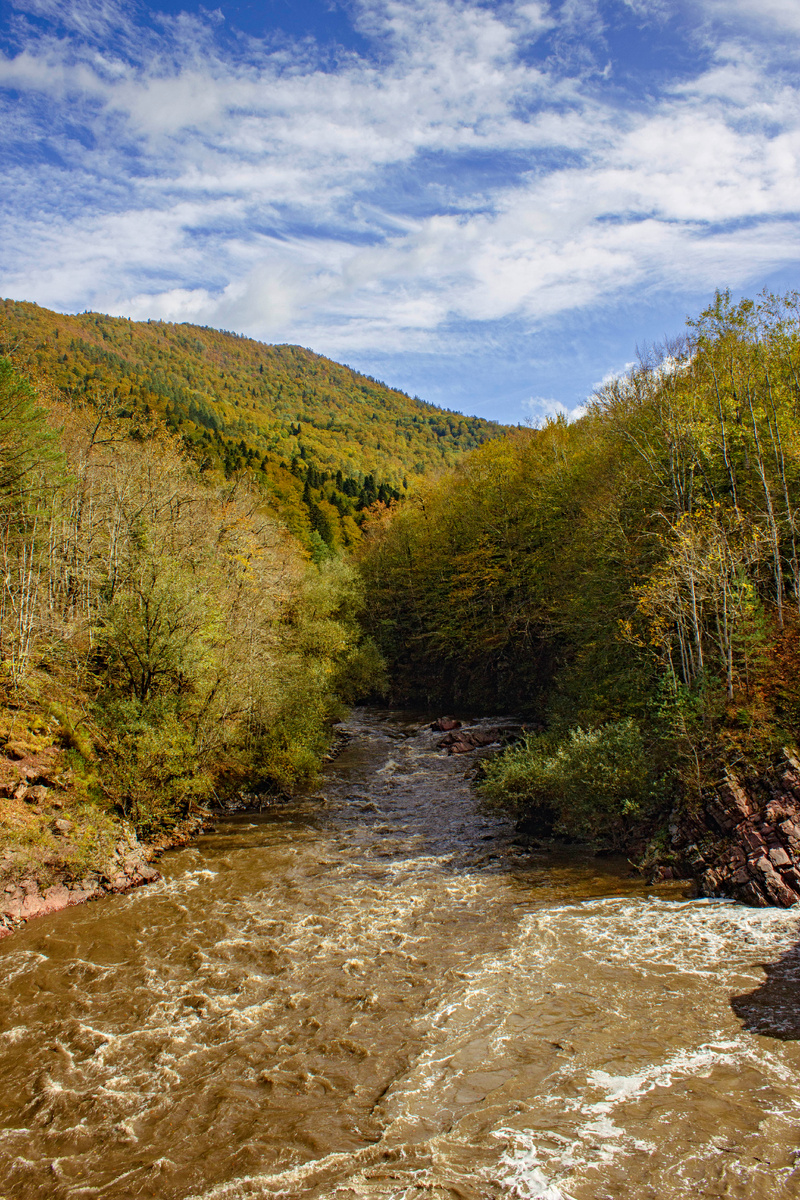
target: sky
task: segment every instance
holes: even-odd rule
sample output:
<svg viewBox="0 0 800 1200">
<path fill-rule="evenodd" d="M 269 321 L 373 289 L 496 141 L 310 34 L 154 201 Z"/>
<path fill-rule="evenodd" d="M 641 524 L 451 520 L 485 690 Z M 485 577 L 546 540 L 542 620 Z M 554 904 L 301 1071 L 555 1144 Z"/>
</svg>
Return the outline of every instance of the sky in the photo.
<svg viewBox="0 0 800 1200">
<path fill-rule="evenodd" d="M 258 0 L 247 3 L 91 0 L 3 0 L 0 4 L 0 294 L 67 312 L 90 311 L 215 326 L 272 342 L 301 344 L 444 407 L 514 423 L 577 412 L 599 382 L 632 364 L 640 350 L 676 335 L 725 287 L 737 296 L 795 289 L 800 261 L 800 2 L 791 0 Z"/>
</svg>

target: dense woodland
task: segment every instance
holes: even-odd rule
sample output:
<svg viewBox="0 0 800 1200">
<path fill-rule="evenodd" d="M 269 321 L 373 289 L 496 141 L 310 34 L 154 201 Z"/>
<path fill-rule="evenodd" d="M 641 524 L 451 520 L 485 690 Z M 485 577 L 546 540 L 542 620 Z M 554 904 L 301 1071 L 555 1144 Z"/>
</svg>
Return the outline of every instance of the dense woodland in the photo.
<svg viewBox="0 0 800 1200">
<path fill-rule="evenodd" d="M 453 464 L 461 454 L 503 431 L 495 423 L 439 409 L 295 345 L 272 346 L 232 334 L 190 325 L 132 321 L 93 313 L 63 316 L 27 302 L 0 301 L 0 353 L 10 356 L 27 376 L 77 403 L 89 404 L 131 421 L 159 419 L 177 436 L 202 473 L 227 477 L 247 475 L 280 520 L 318 556 L 357 544 L 365 509 L 404 496 L 421 474 Z"/>
<path fill-rule="evenodd" d="M 800 656 L 797 637 L 800 593 L 800 307 L 797 296 L 734 303 L 725 293 L 690 326 L 686 340 L 646 356 L 630 374 L 605 386 L 573 425 L 560 419 L 489 442 L 460 462 L 451 474 L 422 485 L 404 508 L 374 520 L 361 568 L 370 599 L 370 629 L 388 662 L 396 698 L 483 711 L 517 709 L 537 731 L 490 768 L 486 794 L 575 836 L 622 836 L 636 814 L 666 812 L 678 792 L 689 803 L 727 767 L 757 770 L 784 742 L 796 739 L 800 718 Z"/>
<path fill-rule="evenodd" d="M 332 722 L 356 696 L 380 690 L 384 681 L 381 657 L 362 629 L 363 583 L 343 552 L 359 542 L 366 514 L 397 502 L 417 477 L 501 432 L 496 425 L 439 410 L 297 347 L 271 347 L 213 330 L 120 320 L 92 314 L 61 316 L 29 304 L 4 303 L 0 315 L 0 496 L 0 700 L 0 745 L 5 747 L 0 849 L 12 847 L 0 874 L 77 872 L 101 860 L 121 818 L 152 839 L 200 807 L 246 792 L 290 793 L 313 782 L 330 740 Z M 57 751 L 62 801 L 75 828 L 67 840 L 53 834 L 54 811 L 12 796 L 18 772 L 52 762 Z"/>
<path fill-rule="evenodd" d="M 6 748 L 1 842 L 16 848 L 15 873 L 32 861 L 73 872 L 97 857 L 121 817 L 147 838 L 157 837 L 201 806 L 248 792 L 289 793 L 312 782 L 330 742 L 332 722 L 356 696 L 383 686 L 382 660 L 360 625 L 364 586 L 343 552 L 360 541 L 367 512 L 396 503 L 418 477 L 501 432 L 495 424 L 442 411 L 296 346 L 269 346 L 224 332 L 183 325 L 131 321 L 90 313 L 67 317 L 27 303 L 0 303 L 0 589 L 0 744 Z M 52 834 L 53 813 L 13 798 L 20 769 L 35 772 L 58 749 L 74 832 L 67 844 Z"/>
<path fill-rule="evenodd" d="M 600 390 L 579 420 L 509 431 L 443 414 L 294 347 L 268 347 L 211 331 L 50 314 L 31 305 L 6 305 L 2 338 L 12 357 L 0 360 L 0 654 L 4 700 L 0 733 L 10 758 L 61 746 L 74 811 L 81 810 L 87 854 L 107 823 L 125 817 L 148 837 L 175 824 L 195 806 L 241 790 L 291 791 L 313 781 L 336 715 L 353 699 L 386 689 L 396 701 L 522 715 L 532 732 L 487 767 L 485 796 L 558 833 L 620 844 L 644 824 L 658 835 L 676 801 L 692 806 L 725 769 L 757 773 L 800 727 L 800 303 L 795 296 L 734 303 L 722 293 L 679 343 L 645 356 L 635 370 Z M 10 803 L 3 817 L 5 839 L 46 860 L 53 849 L 43 822 Z M 418 474 L 472 446 L 450 469 Z"/>
</svg>

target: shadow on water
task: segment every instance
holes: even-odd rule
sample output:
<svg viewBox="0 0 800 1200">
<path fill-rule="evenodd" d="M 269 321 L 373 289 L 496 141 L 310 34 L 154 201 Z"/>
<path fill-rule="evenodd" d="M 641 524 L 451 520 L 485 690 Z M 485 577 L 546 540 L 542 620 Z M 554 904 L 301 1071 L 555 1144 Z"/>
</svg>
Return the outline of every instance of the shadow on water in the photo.
<svg viewBox="0 0 800 1200">
<path fill-rule="evenodd" d="M 731 1007 L 748 1031 L 786 1041 L 800 1040 L 800 944 L 790 950 L 774 963 L 762 965 L 766 975 L 764 983 L 753 991 L 731 998 Z"/>
</svg>

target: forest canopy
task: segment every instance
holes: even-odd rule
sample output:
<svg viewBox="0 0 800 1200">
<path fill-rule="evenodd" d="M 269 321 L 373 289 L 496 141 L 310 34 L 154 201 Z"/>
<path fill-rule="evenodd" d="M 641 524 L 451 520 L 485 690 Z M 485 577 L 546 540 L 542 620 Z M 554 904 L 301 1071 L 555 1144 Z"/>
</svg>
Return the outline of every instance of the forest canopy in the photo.
<svg viewBox="0 0 800 1200">
<path fill-rule="evenodd" d="M 486 795 L 520 812 L 538 811 L 561 833 L 622 841 L 632 823 L 702 793 L 724 770 L 757 768 L 796 737 L 800 718 L 800 525 L 800 302 L 796 295 L 735 302 L 721 292 L 683 340 L 644 355 L 634 370 L 603 385 L 578 421 L 509 430 L 440 412 L 296 347 L 269 347 L 214 331 L 97 317 L 57 317 L 31 305 L 5 305 L 2 335 L 15 360 L 0 359 L 0 530 L 3 560 L 1 652 L 5 686 L 45 706 L 87 800 L 126 815 L 145 833 L 178 820 L 195 802 L 244 785 L 289 791 L 312 781 L 341 705 L 386 686 L 385 662 L 395 701 L 519 714 L 529 725 L 526 740 L 488 769 Z"/>
<path fill-rule="evenodd" d="M 382 685 L 382 659 L 358 626 L 363 597 L 362 583 L 342 558 L 331 554 L 316 564 L 271 510 L 255 482 L 240 474 L 228 478 L 202 471 L 179 437 L 155 419 L 132 421 L 93 404 L 80 405 L 35 391 L 7 359 L 0 359 L 0 650 L 5 745 L 26 711 L 29 740 L 55 739 L 65 752 L 76 801 L 129 820 L 139 832 L 150 836 L 171 827 L 193 808 L 245 787 L 287 793 L 313 780 L 330 741 L 330 726 L 357 692 Z"/>
</svg>

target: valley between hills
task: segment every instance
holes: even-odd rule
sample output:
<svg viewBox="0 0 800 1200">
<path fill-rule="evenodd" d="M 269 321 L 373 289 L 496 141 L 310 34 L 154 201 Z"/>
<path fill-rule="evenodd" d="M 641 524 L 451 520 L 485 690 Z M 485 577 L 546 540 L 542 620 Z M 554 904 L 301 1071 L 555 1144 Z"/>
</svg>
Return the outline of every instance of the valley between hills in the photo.
<svg viewBox="0 0 800 1200">
<path fill-rule="evenodd" d="M 33 304 L 5 301 L 0 310 L 0 473 L 2 557 L 0 825 L 6 930 L 30 916 L 153 879 L 152 855 L 190 838 L 225 807 L 273 805 L 314 788 L 338 723 L 355 702 L 369 700 L 464 717 L 467 729 L 442 749 L 473 751 L 472 717 L 498 713 L 504 752 L 484 761 L 478 782 L 484 806 L 512 817 L 526 845 L 577 844 L 624 855 L 651 882 L 691 881 L 701 895 L 734 897 L 751 905 L 791 907 L 800 900 L 800 657 L 800 325 L 796 295 L 735 302 L 720 292 L 684 336 L 599 389 L 580 419 L 514 429 L 439 409 L 297 346 L 274 346 L 196 326 L 49 312 Z"/>
<path fill-rule="evenodd" d="M 95 313 L 67 315 L 9 299 L 0 305 L 0 487 L 3 491 L 2 716 L 0 884 L 6 887 L 5 928 L 35 915 L 157 878 L 152 856 L 194 835 L 209 822 L 209 808 L 249 795 L 276 797 L 313 784 L 330 742 L 332 723 L 359 694 L 387 688 L 383 659 L 361 626 L 365 591 L 351 560 L 369 520 L 405 499 L 422 477 L 448 469 L 464 453 L 505 432 L 498 424 L 437 408 L 298 346 L 274 346 L 209 328 L 115 318 Z"/>
</svg>

